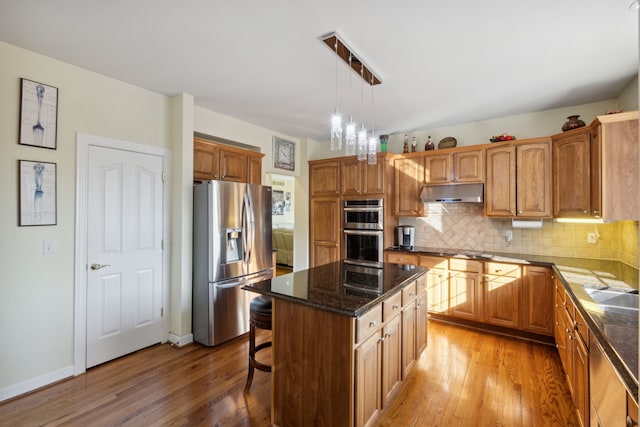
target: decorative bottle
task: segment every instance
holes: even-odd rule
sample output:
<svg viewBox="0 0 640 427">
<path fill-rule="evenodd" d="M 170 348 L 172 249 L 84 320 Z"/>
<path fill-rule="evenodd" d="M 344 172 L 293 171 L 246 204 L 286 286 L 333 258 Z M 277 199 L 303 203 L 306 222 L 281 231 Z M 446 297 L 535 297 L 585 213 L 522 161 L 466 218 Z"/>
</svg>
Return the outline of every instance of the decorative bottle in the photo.
<svg viewBox="0 0 640 427">
<path fill-rule="evenodd" d="M 409 141 L 408 136 L 406 133 L 404 136 L 403 149 L 403 153 L 409 153 Z"/>
<path fill-rule="evenodd" d="M 431 136 L 428 136 L 425 146 L 425 151 L 427 151 L 434 150 L 435 148 L 431 138 Z"/>
</svg>

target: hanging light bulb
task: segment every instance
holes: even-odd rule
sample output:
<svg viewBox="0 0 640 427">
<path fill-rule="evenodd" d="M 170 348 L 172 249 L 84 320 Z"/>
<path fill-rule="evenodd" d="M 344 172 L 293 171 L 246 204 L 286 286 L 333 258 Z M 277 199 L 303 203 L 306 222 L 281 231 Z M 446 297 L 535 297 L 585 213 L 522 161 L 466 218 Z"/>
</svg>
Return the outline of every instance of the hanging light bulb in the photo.
<svg viewBox="0 0 640 427">
<path fill-rule="evenodd" d="M 356 123 L 350 120 L 345 127 L 345 156 L 351 156 L 356 154 Z"/>
<path fill-rule="evenodd" d="M 342 116 L 336 111 L 331 117 L 331 151 L 342 150 Z"/>
<path fill-rule="evenodd" d="M 336 104 L 335 113 L 331 117 L 331 150 L 333 151 L 342 150 L 342 117 L 338 110 L 338 64 L 337 60 L 338 56 L 338 39 L 336 35 L 334 47 L 336 55 L 335 64 L 335 70 L 336 78 L 335 76 L 336 88 Z"/>
<path fill-rule="evenodd" d="M 373 165 L 377 164 L 377 156 L 378 138 L 372 131 L 370 137 L 369 135 L 368 144 L 368 149 L 367 160 L 369 165 Z"/>
<path fill-rule="evenodd" d="M 363 161 L 367 159 L 368 141 L 368 137 L 366 129 L 362 125 L 362 129 L 358 132 L 357 137 L 357 152 L 358 160 Z"/>
</svg>

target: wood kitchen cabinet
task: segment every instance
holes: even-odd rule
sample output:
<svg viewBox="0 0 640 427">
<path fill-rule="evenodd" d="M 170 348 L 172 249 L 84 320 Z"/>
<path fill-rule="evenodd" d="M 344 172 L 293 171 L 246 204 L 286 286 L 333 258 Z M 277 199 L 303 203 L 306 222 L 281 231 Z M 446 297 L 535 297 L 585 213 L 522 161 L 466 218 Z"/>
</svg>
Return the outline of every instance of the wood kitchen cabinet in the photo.
<svg viewBox="0 0 640 427">
<path fill-rule="evenodd" d="M 508 264 L 493 262 L 484 262 L 483 299 L 483 314 L 484 322 L 500 326 L 517 329 L 520 323 L 519 318 L 520 285 L 521 271 L 520 266 L 512 264 Z"/>
<path fill-rule="evenodd" d="M 432 184 L 443 183 L 449 183 L 452 179 L 452 171 L 451 154 L 435 154 L 438 152 L 433 152 L 434 154 L 429 153 L 424 156 L 424 182 Z"/>
<path fill-rule="evenodd" d="M 594 153 L 600 152 L 595 145 L 592 147 L 592 131 L 591 127 L 584 127 L 553 136 L 553 195 L 554 217 L 584 217 L 599 216 L 599 209 L 591 204 L 591 188 L 600 190 L 592 181 L 591 169 L 592 171 L 591 158 L 592 148 Z"/>
<path fill-rule="evenodd" d="M 417 359 L 417 339 L 416 335 L 417 327 L 417 320 L 416 299 L 417 295 L 415 282 L 402 290 L 402 328 L 403 332 L 402 337 L 402 379 L 406 378 L 409 372 L 415 364 Z"/>
<path fill-rule="evenodd" d="M 486 149 L 485 216 L 496 217 L 552 218 L 552 196 L 551 147 L 549 138 L 537 138 L 517 142 L 503 143 Z"/>
<path fill-rule="evenodd" d="M 555 332 L 556 344 L 576 410 L 579 421 L 582 426 L 588 426 L 590 418 L 589 375 L 589 359 L 588 332 L 584 320 L 559 281 L 556 278 L 555 291 Z"/>
<path fill-rule="evenodd" d="M 424 203 L 420 200 L 419 195 L 423 185 L 424 175 L 424 157 L 415 156 L 394 159 L 394 181 L 395 185 L 394 198 L 394 214 L 397 216 L 422 216 L 424 213 Z"/>
<path fill-rule="evenodd" d="M 399 389 L 402 379 L 402 341 L 404 333 L 402 327 L 400 309 L 398 313 L 388 320 L 383 321 L 385 324 L 382 331 L 382 406 L 384 408 Z"/>
<path fill-rule="evenodd" d="M 469 149 L 465 147 L 451 150 L 447 153 L 440 153 L 437 151 L 424 153 L 424 182 L 431 184 L 462 183 L 479 182 L 483 182 L 484 174 L 484 151 L 481 149 Z"/>
<path fill-rule="evenodd" d="M 419 265 L 429 268 L 426 277 L 428 312 L 447 314 L 449 309 L 448 263 L 448 258 L 429 256 L 420 256 Z"/>
<path fill-rule="evenodd" d="M 261 165 L 264 154 L 229 146 L 198 138 L 194 138 L 194 180 L 218 180 L 238 182 L 260 184 L 262 176 L 262 170 Z"/>
<path fill-rule="evenodd" d="M 554 305 L 554 299 L 553 276 L 550 268 L 544 267 L 526 265 L 522 267 L 523 272 L 521 280 L 521 293 L 522 299 L 521 310 L 521 329 L 543 335 L 550 336 L 554 335 L 553 309 Z"/>
<path fill-rule="evenodd" d="M 336 197 L 340 195 L 340 161 L 335 159 L 327 160 L 309 161 L 309 171 L 310 193 L 311 197 Z"/>
<path fill-rule="evenodd" d="M 372 335 L 356 348 L 355 353 L 355 362 L 356 366 L 355 379 L 355 425 L 359 427 L 367 425 L 377 416 L 382 408 L 380 395 L 381 391 L 382 359 L 382 350 L 379 332 Z"/>
<path fill-rule="evenodd" d="M 454 258 L 450 258 L 449 263 L 449 314 L 452 316 L 475 321 L 482 321 L 482 293 L 481 284 L 482 262 L 478 261 Z"/>
<path fill-rule="evenodd" d="M 317 266 L 340 260 L 341 258 L 340 250 L 341 236 L 341 212 L 340 199 L 335 197 L 312 197 L 310 203 L 310 266 Z"/>
<path fill-rule="evenodd" d="M 341 159 L 341 193 L 343 196 L 358 195 L 372 195 L 376 194 L 380 195 L 384 194 L 385 186 L 386 157 L 383 153 L 377 155 L 377 161 L 375 165 L 371 165 L 366 161 L 359 161 L 356 156 L 352 156 Z"/>
</svg>

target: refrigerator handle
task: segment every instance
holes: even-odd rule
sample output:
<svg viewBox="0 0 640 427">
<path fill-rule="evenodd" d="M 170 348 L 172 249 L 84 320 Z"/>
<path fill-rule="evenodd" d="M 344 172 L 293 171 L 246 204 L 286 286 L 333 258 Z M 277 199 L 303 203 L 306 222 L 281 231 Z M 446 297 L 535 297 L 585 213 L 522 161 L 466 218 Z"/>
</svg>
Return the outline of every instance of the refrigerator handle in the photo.
<svg viewBox="0 0 640 427">
<path fill-rule="evenodd" d="M 244 231 L 243 235 L 245 251 L 245 255 L 244 262 L 248 265 L 251 261 L 252 254 L 253 234 L 253 223 L 251 217 L 251 213 L 252 209 L 251 202 L 249 194 L 245 192 L 243 196 L 243 211 Z"/>
</svg>

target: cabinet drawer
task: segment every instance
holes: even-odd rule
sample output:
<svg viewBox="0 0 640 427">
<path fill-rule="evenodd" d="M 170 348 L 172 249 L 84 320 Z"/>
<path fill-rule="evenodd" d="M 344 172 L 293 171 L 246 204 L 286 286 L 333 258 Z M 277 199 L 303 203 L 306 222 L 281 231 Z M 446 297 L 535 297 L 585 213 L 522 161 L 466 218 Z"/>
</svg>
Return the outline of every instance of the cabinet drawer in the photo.
<svg viewBox="0 0 640 427">
<path fill-rule="evenodd" d="M 372 333 L 379 329 L 382 322 L 382 304 L 378 304 L 360 317 L 356 319 L 356 342 L 361 342 L 366 338 Z"/>
<path fill-rule="evenodd" d="M 390 319 L 395 315 L 401 312 L 402 292 L 398 292 L 391 296 L 382 302 L 383 308 L 383 321 L 387 322 Z"/>
<path fill-rule="evenodd" d="M 419 256 L 415 254 L 410 254 L 394 252 L 387 252 L 387 262 L 391 263 L 400 264 L 405 264 L 418 265 L 419 261 Z"/>
<path fill-rule="evenodd" d="M 482 262 L 480 261 L 463 259 L 455 258 L 449 258 L 449 269 L 459 271 L 480 273 L 482 269 Z"/>
<path fill-rule="evenodd" d="M 583 317 L 579 311 L 574 308 L 575 314 L 575 327 L 587 348 L 589 348 L 588 331 L 586 323 Z"/>
<path fill-rule="evenodd" d="M 402 291 L 402 305 L 405 306 L 416 297 L 417 293 L 416 288 L 416 282 L 414 282 L 404 287 Z"/>
<path fill-rule="evenodd" d="M 420 266 L 422 266 L 433 269 L 442 269 L 446 270 L 448 267 L 448 260 L 447 258 L 428 256 L 420 256 Z"/>
<path fill-rule="evenodd" d="M 416 280 L 416 294 L 420 295 L 419 294 L 426 291 L 427 290 L 428 280 L 428 273 Z"/>
<path fill-rule="evenodd" d="M 492 262 L 485 262 L 485 272 L 486 274 L 502 276 L 506 276 L 514 278 L 519 278 L 521 275 L 520 265 L 515 264 L 511 264 Z"/>
</svg>

